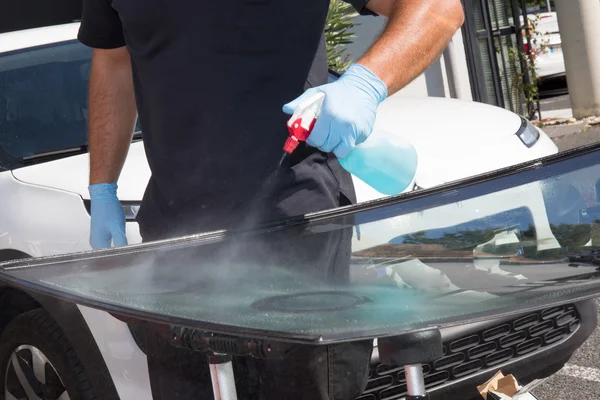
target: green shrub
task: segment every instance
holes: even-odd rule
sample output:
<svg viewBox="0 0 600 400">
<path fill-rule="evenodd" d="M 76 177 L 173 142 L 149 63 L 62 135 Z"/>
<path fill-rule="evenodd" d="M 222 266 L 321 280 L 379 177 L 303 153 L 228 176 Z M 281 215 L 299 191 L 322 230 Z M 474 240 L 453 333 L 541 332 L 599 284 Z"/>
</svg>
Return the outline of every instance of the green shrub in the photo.
<svg viewBox="0 0 600 400">
<path fill-rule="evenodd" d="M 358 14 L 351 5 L 341 0 L 330 0 L 329 9 L 325 26 L 325 32 L 327 47 L 327 56 L 329 69 L 342 73 L 352 64 L 349 58 L 350 57 L 341 46 L 350 44 L 355 36 L 351 29 L 359 25 L 352 21 Z"/>
</svg>

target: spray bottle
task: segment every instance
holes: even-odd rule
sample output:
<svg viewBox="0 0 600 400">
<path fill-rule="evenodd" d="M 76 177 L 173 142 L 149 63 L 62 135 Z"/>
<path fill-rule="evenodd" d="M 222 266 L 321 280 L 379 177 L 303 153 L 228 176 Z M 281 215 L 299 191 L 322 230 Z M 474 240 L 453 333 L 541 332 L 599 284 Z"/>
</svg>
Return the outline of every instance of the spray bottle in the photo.
<svg viewBox="0 0 600 400">
<path fill-rule="evenodd" d="M 354 148 L 346 158 L 338 160 L 343 168 L 369 185 L 379 192 L 385 195 L 396 195 L 404 191 L 411 183 L 416 172 L 418 160 L 416 151 L 411 143 L 397 136 L 381 130 L 374 130 L 366 140 Z M 292 153 L 301 141 L 306 141 L 310 134 L 320 114 L 325 97 L 325 93 L 319 93 L 299 105 L 287 124 L 289 136 L 284 146 L 284 156 Z"/>
</svg>

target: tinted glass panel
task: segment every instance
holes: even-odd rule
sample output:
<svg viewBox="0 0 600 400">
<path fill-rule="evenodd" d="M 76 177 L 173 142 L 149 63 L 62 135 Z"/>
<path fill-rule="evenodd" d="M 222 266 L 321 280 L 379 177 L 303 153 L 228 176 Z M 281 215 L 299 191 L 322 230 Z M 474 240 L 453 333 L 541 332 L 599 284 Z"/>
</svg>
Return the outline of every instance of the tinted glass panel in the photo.
<svg viewBox="0 0 600 400">
<path fill-rule="evenodd" d="M 87 98 L 87 84 L 90 65 L 91 50 L 78 43 L 57 45 L 9 54 L 0 57 L 0 102 L 2 113 L 0 120 L 0 143 L 4 151 L 12 159 L 16 160 L 39 153 L 79 146 L 86 144 Z"/>
<path fill-rule="evenodd" d="M 27 158 L 37 155 L 65 149 L 75 148 L 87 145 L 87 125 L 88 105 L 87 96 L 89 73 L 91 62 L 91 50 L 78 42 L 64 42 L 57 44 L 8 53 L 0 56 L 0 163 L 8 168 L 15 168 L 24 164 Z"/>
<path fill-rule="evenodd" d="M 1 277 L 28 287 L 56 294 L 81 302 L 131 315 L 229 333 L 262 334 L 308 342 L 377 337 L 434 325 L 440 326 L 567 302 L 600 294 L 600 279 L 594 251 L 600 243 L 600 150 L 582 151 L 575 157 L 557 156 L 551 164 L 537 165 L 439 189 L 425 196 L 422 191 L 339 211 L 312 215 L 306 220 L 291 220 L 251 234 L 222 233 L 88 254 L 27 261 L 5 266 Z"/>
</svg>

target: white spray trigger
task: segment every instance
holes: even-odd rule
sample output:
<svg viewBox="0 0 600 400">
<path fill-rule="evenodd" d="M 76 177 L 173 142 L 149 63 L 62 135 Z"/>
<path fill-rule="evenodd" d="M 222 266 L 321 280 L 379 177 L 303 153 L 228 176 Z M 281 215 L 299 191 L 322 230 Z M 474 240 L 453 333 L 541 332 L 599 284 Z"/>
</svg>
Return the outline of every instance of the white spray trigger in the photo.
<svg viewBox="0 0 600 400">
<path fill-rule="evenodd" d="M 325 98 L 325 93 L 319 92 L 299 104 L 291 118 L 288 121 L 288 127 L 291 127 L 294 122 L 301 118 L 302 120 L 302 125 L 308 125 L 304 128 L 306 128 L 310 125 L 313 120 L 318 118 L 322 109 L 323 102 Z"/>
</svg>

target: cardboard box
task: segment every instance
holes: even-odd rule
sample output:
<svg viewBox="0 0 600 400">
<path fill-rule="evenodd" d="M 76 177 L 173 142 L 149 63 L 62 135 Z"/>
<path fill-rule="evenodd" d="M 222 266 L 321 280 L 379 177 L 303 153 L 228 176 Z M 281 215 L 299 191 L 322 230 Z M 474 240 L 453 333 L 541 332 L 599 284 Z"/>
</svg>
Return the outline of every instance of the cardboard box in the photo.
<svg viewBox="0 0 600 400">
<path fill-rule="evenodd" d="M 504 374 L 499 370 L 492 378 L 485 383 L 477 387 L 478 390 L 484 400 L 540 400 L 529 392 L 546 380 L 536 380 L 525 386 L 521 386 L 513 375 L 504 376 Z"/>
</svg>

